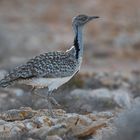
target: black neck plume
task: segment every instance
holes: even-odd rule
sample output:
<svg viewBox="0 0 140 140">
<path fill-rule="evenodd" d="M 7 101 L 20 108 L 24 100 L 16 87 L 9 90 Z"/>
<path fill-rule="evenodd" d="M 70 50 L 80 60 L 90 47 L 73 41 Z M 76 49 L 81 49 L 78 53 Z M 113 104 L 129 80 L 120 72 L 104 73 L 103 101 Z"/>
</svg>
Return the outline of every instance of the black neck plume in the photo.
<svg viewBox="0 0 140 140">
<path fill-rule="evenodd" d="M 79 55 L 80 48 L 79 48 L 78 35 L 78 31 L 77 34 L 75 36 L 74 41 L 74 45 L 76 52 L 76 59 L 78 59 Z"/>
</svg>

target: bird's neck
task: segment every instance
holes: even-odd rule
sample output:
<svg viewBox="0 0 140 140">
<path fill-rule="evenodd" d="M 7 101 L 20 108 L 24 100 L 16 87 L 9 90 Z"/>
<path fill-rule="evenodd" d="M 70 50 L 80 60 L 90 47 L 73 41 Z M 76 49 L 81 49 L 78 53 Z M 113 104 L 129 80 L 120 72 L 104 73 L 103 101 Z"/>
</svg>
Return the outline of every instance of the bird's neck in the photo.
<svg viewBox="0 0 140 140">
<path fill-rule="evenodd" d="M 74 31 L 75 35 L 74 40 L 74 45 L 76 53 L 76 57 L 75 55 L 76 59 L 77 59 L 81 58 L 83 55 L 83 39 L 82 32 L 83 28 L 78 26 L 74 26 Z"/>
</svg>

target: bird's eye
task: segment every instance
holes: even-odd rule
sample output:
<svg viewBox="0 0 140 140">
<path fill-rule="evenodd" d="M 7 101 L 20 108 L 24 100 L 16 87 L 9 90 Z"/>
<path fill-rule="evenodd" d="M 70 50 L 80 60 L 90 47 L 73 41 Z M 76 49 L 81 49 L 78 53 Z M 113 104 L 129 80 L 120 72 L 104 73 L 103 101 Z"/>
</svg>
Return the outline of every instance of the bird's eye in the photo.
<svg viewBox="0 0 140 140">
<path fill-rule="evenodd" d="M 81 16 L 80 15 L 79 20 L 84 21 L 88 20 L 87 19 L 87 17 L 85 16 Z"/>
<path fill-rule="evenodd" d="M 82 20 L 85 21 L 87 20 L 87 17 L 82 17 Z"/>
</svg>

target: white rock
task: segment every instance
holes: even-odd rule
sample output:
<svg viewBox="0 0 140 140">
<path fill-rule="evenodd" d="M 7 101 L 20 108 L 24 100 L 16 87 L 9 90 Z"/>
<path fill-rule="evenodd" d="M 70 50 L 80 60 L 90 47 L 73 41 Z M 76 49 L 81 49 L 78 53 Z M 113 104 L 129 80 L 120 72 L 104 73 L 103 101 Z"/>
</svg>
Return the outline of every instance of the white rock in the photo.
<svg viewBox="0 0 140 140">
<path fill-rule="evenodd" d="M 112 93 L 114 97 L 113 98 L 114 100 L 120 107 L 125 108 L 130 108 L 132 103 L 132 98 L 129 92 L 121 89 L 119 89 L 112 92 Z"/>
<path fill-rule="evenodd" d="M 27 130 L 30 130 L 35 128 L 35 124 L 32 122 L 28 122 L 24 123 L 24 124 Z"/>
<path fill-rule="evenodd" d="M 46 140 L 62 140 L 62 138 L 56 135 L 52 135 L 54 136 L 48 136 L 47 135 Z"/>
<path fill-rule="evenodd" d="M 89 93 L 91 97 L 104 98 L 112 98 L 113 97 L 111 91 L 109 91 L 109 90 L 105 88 L 100 88 L 102 89 L 97 89 L 93 90 Z"/>
</svg>

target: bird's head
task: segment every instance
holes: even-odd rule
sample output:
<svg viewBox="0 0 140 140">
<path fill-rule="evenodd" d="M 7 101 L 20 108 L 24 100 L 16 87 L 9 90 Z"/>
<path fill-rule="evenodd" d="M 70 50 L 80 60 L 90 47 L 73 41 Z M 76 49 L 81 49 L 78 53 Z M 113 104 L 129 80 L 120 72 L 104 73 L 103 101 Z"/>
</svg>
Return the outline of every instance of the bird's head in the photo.
<svg viewBox="0 0 140 140">
<path fill-rule="evenodd" d="M 98 16 L 91 16 L 83 15 L 79 15 L 75 17 L 74 17 L 72 21 L 73 26 L 83 26 L 90 21 L 94 19 L 99 18 Z"/>
</svg>

